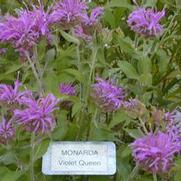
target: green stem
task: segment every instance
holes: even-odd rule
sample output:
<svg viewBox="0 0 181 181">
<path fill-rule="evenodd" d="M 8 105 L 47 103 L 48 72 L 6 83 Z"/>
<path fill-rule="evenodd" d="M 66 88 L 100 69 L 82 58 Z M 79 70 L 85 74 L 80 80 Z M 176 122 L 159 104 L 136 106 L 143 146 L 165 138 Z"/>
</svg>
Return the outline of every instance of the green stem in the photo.
<svg viewBox="0 0 181 181">
<path fill-rule="evenodd" d="M 153 181 L 157 181 L 157 177 L 156 173 L 153 173 Z"/>
<path fill-rule="evenodd" d="M 176 14 L 174 14 L 173 18 L 171 20 L 169 25 L 164 33 L 164 34 L 159 42 L 159 43 L 156 44 L 156 47 L 154 44 L 154 51 L 153 49 L 152 54 L 150 58 L 151 59 L 152 59 L 157 51 L 164 41 L 167 34 L 172 26 L 173 26 L 174 20 L 176 16 Z"/>
<path fill-rule="evenodd" d="M 98 109 L 96 108 L 91 122 L 90 120 L 87 127 L 89 128 L 87 130 L 86 141 L 90 140 L 89 139 L 90 134 L 92 129 L 97 128 L 98 128 L 98 125 L 96 120 L 98 111 Z"/>
<path fill-rule="evenodd" d="M 97 121 L 96 121 L 98 110 L 96 107 L 95 112 L 93 118 L 93 122 L 96 128 L 98 127 Z"/>
<path fill-rule="evenodd" d="M 96 48 L 98 47 L 94 48 L 93 47 L 92 54 L 92 62 L 90 70 L 89 79 L 89 83 L 91 83 L 91 80 L 94 79 L 94 75 L 95 67 L 97 59 L 96 58 L 98 49 Z"/>
<path fill-rule="evenodd" d="M 35 46 L 33 52 L 34 50 L 34 62 L 36 67 L 35 67 L 37 71 L 37 73 L 39 77 L 41 84 L 41 92 L 44 93 L 44 89 L 43 78 L 44 72 L 41 68 L 40 61 L 39 63 L 38 57 L 37 46 Z"/>
<path fill-rule="evenodd" d="M 31 145 L 30 160 L 30 179 L 31 181 L 35 181 L 34 172 L 34 159 L 35 149 L 34 151 L 35 145 L 35 133 L 32 133 L 31 138 Z"/>
<path fill-rule="evenodd" d="M 90 68 L 90 72 L 88 80 L 86 95 L 86 103 L 88 103 L 88 99 L 89 95 L 90 87 L 92 80 L 94 80 L 94 74 L 96 62 L 97 58 L 96 60 L 97 53 L 97 49 L 98 51 L 97 47 L 95 48 L 93 48 L 92 53 L 92 63 Z M 98 110 L 97 107 L 94 113 L 93 120 L 92 119 L 94 126 L 95 124 L 96 129 L 98 126 L 96 119 Z M 92 125 L 92 122 L 90 122 L 89 125 L 87 132 L 87 138 L 86 138 L 88 141 L 90 133 Z"/>
<path fill-rule="evenodd" d="M 145 125 L 145 124 L 142 119 L 139 119 L 141 125 L 145 133 L 148 134 L 149 133 Z"/>
<path fill-rule="evenodd" d="M 77 60 L 77 64 L 78 70 L 81 70 L 81 66 L 80 57 L 80 46 L 78 44 L 76 47 Z"/>
<path fill-rule="evenodd" d="M 80 51 L 80 46 L 79 43 L 76 47 L 77 61 L 77 67 L 79 71 L 80 73 L 82 69 L 81 64 Z M 83 91 L 82 86 L 83 88 L 82 83 L 80 83 L 80 88 L 79 86 L 80 92 L 79 96 L 80 94 L 80 99 L 82 100 L 83 95 Z"/>
<path fill-rule="evenodd" d="M 90 87 L 92 80 L 94 80 L 95 74 L 94 76 L 95 72 L 94 74 L 95 70 L 95 69 L 97 58 L 96 60 L 98 48 L 96 46 L 94 49 L 93 47 L 92 54 L 92 62 L 90 67 L 90 71 L 88 81 L 87 87 L 86 98 L 86 103 L 88 100 L 89 95 Z"/>
<path fill-rule="evenodd" d="M 40 78 L 35 67 L 33 60 L 30 58 L 28 53 L 26 53 L 26 56 L 28 61 L 30 65 L 36 80 L 37 80 L 37 82 L 41 93 L 43 90 L 43 86 Z"/>
<path fill-rule="evenodd" d="M 134 178 L 137 173 L 139 169 L 138 165 L 136 165 L 130 174 L 129 179 L 128 177 L 128 181 L 130 181 Z"/>
</svg>

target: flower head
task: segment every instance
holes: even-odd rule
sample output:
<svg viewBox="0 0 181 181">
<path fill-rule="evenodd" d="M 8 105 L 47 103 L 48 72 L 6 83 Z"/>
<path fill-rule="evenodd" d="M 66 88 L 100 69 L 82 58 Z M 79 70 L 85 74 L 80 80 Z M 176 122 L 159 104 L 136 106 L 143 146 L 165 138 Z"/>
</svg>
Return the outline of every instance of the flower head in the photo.
<svg viewBox="0 0 181 181">
<path fill-rule="evenodd" d="M 14 86 L 10 85 L 2 84 L 0 84 L 0 102 L 3 103 L 11 105 L 14 104 L 23 104 L 23 101 L 24 97 L 32 97 L 32 93 L 30 91 L 26 90 L 22 92 L 19 91 L 19 89 L 21 85 L 22 84 L 18 81 L 20 80 L 16 80 L 14 84 Z"/>
<path fill-rule="evenodd" d="M 103 110 L 101 111 L 107 112 L 111 112 L 116 110 L 119 109 L 122 104 L 123 100 L 124 100 L 125 96 L 124 90 L 120 87 L 115 86 L 111 81 L 107 81 L 100 78 L 97 78 L 97 83 L 96 83 L 92 85 L 91 96 L 96 104 L 98 106 Z"/>
<path fill-rule="evenodd" d="M 177 122 L 181 122 L 181 111 L 175 110 L 173 113 L 174 120 L 179 121 Z"/>
<path fill-rule="evenodd" d="M 78 24 L 79 24 L 85 13 L 87 8 L 87 6 L 84 1 L 80 0 L 60 0 L 59 2 L 55 4 L 49 18 L 49 22 L 52 24 L 59 24 L 65 29 L 69 29 L 69 28 Z"/>
<path fill-rule="evenodd" d="M 169 119 L 167 123 L 168 123 L 166 129 L 168 133 L 174 135 L 175 139 L 176 137 L 178 141 L 179 140 L 181 144 L 181 112 L 177 110 L 176 110 L 172 112 L 171 117 L 172 118 L 168 117 Z M 180 150 L 181 152 L 181 148 L 180 146 Z"/>
<path fill-rule="evenodd" d="M 172 112 L 166 112 L 164 115 L 164 120 L 167 121 L 172 122 L 174 120 L 174 116 Z"/>
<path fill-rule="evenodd" d="M 160 174 L 168 172 L 173 165 L 173 162 L 174 154 L 178 153 L 180 149 L 180 142 L 178 142 L 176 138 L 175 140 L 175 135 L 173 135 L 166 133 L 158 132 L 157 134 L 153 134 L 151 133 L 141 138 L 136 139 L 131 145 L 131 147 L 133 151 L 133 156 L 136 162 L 140 167 L 149 172 L 154 173 L 158 173 Z"/>
<path fill-rule="evenodd" d="M 163 31 L 163 27 L 159 24 L 160 20 L 165 16 L 165 12 L 163 9 L 161 12 L 157 12 L 154 10 L 152 9 L 138 8 L 132 12 L 129 16 L 127 22 L 131 29 L 137 33 L 144 36 L 149 37 L 160 35 L 161 35 Z"/>
<path fill-rule="evenodd" d="M 95 7 L 97 8 L 92 9 L 90 16 L 87 14 L 84 15 L 84 18 L 82 22 L 84 25 L 85 26 L 95 26 L 99 21 L 99 20 L 103 14 L 104 12 L 104 8 L 100 7 Z"/>
<path fill-rule="evenodd" d="M 59 89 L 60 93 L 64 95 L 75 96 L 76 94 L 76 86 L 75 86 L 71 83 L 61 83 L 59 87 Z"/>
<path fill-rule="evenodd" d="M 141 116 L 145 113 L 145 108 L 144 104 L 141 103 L 138 99 L 134 98 L 134 99 L 131 98 L 122 102 L 122 106 L 129 116 L 130 117 L 134 118 L 135 119 Z"/>
<path fill-rule="evenodd" d="M 11 139 L 13 138 L 15 131 L 12 125 L 12 121 L 10 121 L 12 120 L 8 121 L 3 118 L 1 123 L 0 124 L 0 143 L 5 144 Z"/>
<path fill-rule="evenodd" d="M 92 37 L 90 33 L 86 32 L 86 31 L 83 26 L 78 25 L 78 27 L 77 25 L 74 29 L 74 33 L 76 37 L 86 41 L 86 42 L 90 42 L 92 39 Z"/>
<path fill-rule="evenodd" d="M 61 83 L 59 87 L 59 90 L 61 94 L 71 96 L 76 96 L 77 93 L 76 86 L 75 86 L 71 83 Z M 72 103 L 71 101 L 67 100 L 61 100 L 60 102 L 60 106 L 63 108 L 67 109 L 67 110 L 71 108 L 73 104 Z"/>
<path fill-rule="evenodd" d="M 19 52 L 21 56 L 25 57 L 25 52 L 27 51 L 31 53 L 33 46 L 39 41 L 40 37 L 44 36 L 48 38 L 50 35 L 47 22 L 47 18 L 48 14 L 44 12 L 43 8 L 34 8 L 33 11 L 25 10 L 19 10 L 17 13 L 17 17 L 7 15 L 4 20 L 0 22 L 0 41 L 4 43 L 9 43 Z"/>
<path fill-rule="evenodd" d="M 54 95 L 50 94 L 47 95 L 47 96 L 43 98 L 39 98 L 37 101 L 33 99 L 24 99 L 24 103 L 27 107 L 23 110 L 18 110 L 17 108 L 14 112 L 14 115 L 16 120 L 18 124 L 24 126 L 25 129 L 30 132 L 41 133 L 45 133 L 53 130 L 55 126 L 55 119 L 53 115 L 53 112 L 57 109 L 57 104 L 59 101 Z"/>
<path fill-rule="evenodd" d="M 138 99 L 131 99 L 133 98 L 129 99 L 128 101 L 124 101 L 123 104 L 124 107 L 129 110 L 129 109 L 133 109 L 138 106 L 140 102 L 139 101 Z"/>
<path fill-rule="evenodd" d="M 7 49 L 6 48 L 0 48 L 0 56 L 4 55 L 5 53 L 6 55 Z"/>
<path fill-rule="evenodd" d="M 75 36 L 84 40 L 88 42 L 90 42 L 92 39 L 93 32 L 98 29 L 98 26 L 100 18 L 103 14 L 104 10 L 102 7 L 97 7 L 93 9 L 90 15 L 90 16 L 86 13 L 83 18 L 81 24 L 76 26 L 74 29 Z"/>
</svg>

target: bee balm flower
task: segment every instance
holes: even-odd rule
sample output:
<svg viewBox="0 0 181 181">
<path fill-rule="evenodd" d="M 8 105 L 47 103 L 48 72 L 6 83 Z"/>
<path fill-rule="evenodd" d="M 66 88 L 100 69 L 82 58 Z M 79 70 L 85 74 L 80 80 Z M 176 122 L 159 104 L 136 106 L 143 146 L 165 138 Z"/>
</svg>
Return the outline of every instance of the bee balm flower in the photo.
<svg viewBox="0 0 181 181">
<path fill-rule="evenodd" d="M 85 14 L 81 23 L 81 25 L 76 26 L 74 30 L 75 36 L 84 40 L 88 42 L 92 40 L 92 36 L 95 30 L 98 29 L 99 21 L 102 15 L 103 15 L 104 9 L 101 7 L 97 7 L 93 9 L 90 15 L 90 17 L 87 13 Z"/>
<path fill-rule="evenodd" d="M 12 122 L 10 121 L 8 121 L 3 118 L 1 123 L 0 124 L 0 143 L 5 144 L 11 139 L 13 138 L 15 131 L 12 125 Z"/>
<path fill-rule="evenodd" d="M 80 0 L 60 0 L 59 2 L 55 4 L 49 18 L 49 22 L 52 24 L 60 24 L 64 29 L 68 29 L 80 23 L 86 11 L 87 7 L 87 6 L 84 1 Z"/>
<path fill-rule="evenodd" d="M 172 122 L 174 120 L 174 116 L 172 112 L 166 112 L 164 115 L 164 120 L 170 122 Z"/>
<path fill-rule="evenodd" d="M 165 16 L 165 12 L 163 9 L 161 12 L 157 12 L 154 10 L 152 9 L 138 8 L 132 12 L 129 16 L 127 22 L 131 29 L 137 33 L 144 36 L 149 37 L 153 37 L 159 35 L 161 35 L 163 31 L 163 27 L 159 23 L 161 19 Z"/>
<path fill-rule="evenodd" d="M 77 92 L 76 90 L 76 86 L 75 86 L 71 83 L 61 83 L 59 87 L 59 90 L 60 94 L 70 96 L 76 96 Z M 68 100 L 61 100 L 60 103 L 60 105 L 62 108 L 69 109 L 72 107 L 72 102 Z"/>
<path fill-rule="evenodd" d="M 156 134 L 150 134 L 141 138 L 136 139 L 131 145 L 131 147 L 133 151 L 133 156 L 137 164 L 143 169 L 149 172 L 154 173 L 158 173 L 160 174 L 165 173 L 169 171 L 173 165 L 174 154 L 178 153 L 180 149 L 180 142 L 178 142 L 174 137 L 177 135 L 173 135 L 166 133 L 159 132 Z"/>
<path fill-rule="evenodd" d="M 53 113 L 57 108 L 58 110 L 57 105 L 59 101 L 54 95 L 50 94 L 47 95 L 47 96 L 43 98 L 39 98 L 37 101 L 33 99 L 28 99 L 24 100 L 24 102 L 26 105 L 28 107 L 23 110 L 16 109 L 14 112 L 14 115 L 16 120 L 18 124 L 24 126 L 25 129 L 30 132 L 39 133 L 45 133 L 53 130 L 55 126 L 55 119 L 53 115 Z"/>
<path fill-rule="evenodd" d="M 19 91 L 19 89 L 21 85 L 21 84 L 17 79 L 14 84 L 14 86 L 10 85 L 2 84 L 0 84 L 0 102 L 6 104 L 12 105 L 13 104 L 23 104 L 23 98 L 26 97 L 32 97 L 32 93 L 30 91 L 26 90 L 22 92 Z"/>
<path fill-rule="evenodd" d="M 90 16 L 89 17 L 86 13 L 84 16 L 83 23 L 85 26 L 95 26 L 99 21 L 99 20 L 103 14 L 104 12 L 104 8 L 100 7 L 95 7 L 97 8 L 92 9 Z"/>
<path fill-rule="evenodd" d="M 97 83 L 96 83 L 92 85 L 91 96 L 98 107 L 99 106 L 102 110 L 104 112 L 110 112 L 115 111 L 120 108 L 125 97 L 125 95 L 124 90 L 120 87 L 118 87 L 114 85 L 109 81 L 104 80 L 100 78 L 97 78 Z"/>
<path fill-rule="evenodd" d="M 44 36 L 48 38 L 50 35 L 47 22 L 47 13 L 44 12 L 43 8 L 39 8 L 39 9 L 34 8 L 34 10 L 33 11 L 25 10 L 19 10 L 18 13 L 17 17 L 7 15 L 0 23 L 0 41 L 3 43 L 10 43 L 20 54 L 23 58 L 25 56 L 25 52 L 27 52 L 27 50 L 30 54 L 32 51 L 33 46 L 40 40 L 40 37 Z"/>
<path fill-rule="evenodd" d="M 71 83 L 61 83 L 59 87 L 59 89 L 60 93 L 64 95 L 75 96 L 76 94 L 76 86 L 75 86 Z"/>
</svg>

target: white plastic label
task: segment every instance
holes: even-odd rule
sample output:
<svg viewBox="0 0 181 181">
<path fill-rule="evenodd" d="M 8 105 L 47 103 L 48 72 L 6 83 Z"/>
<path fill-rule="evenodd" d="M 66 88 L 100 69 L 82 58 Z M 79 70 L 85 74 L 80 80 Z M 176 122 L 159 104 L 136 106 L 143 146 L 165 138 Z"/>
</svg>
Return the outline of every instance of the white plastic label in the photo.
<svg viewBox="0 0 181 181">
<path fill-rule="evenodd" d="M 116 171 L 116 153 L 115 144 L 111 142 L 54 142 L 50 144 L 50 145 L 47 152 L 43 157 L 42 170 L 44 174 L 49 175 L 113 175 Z"/>
</svg>

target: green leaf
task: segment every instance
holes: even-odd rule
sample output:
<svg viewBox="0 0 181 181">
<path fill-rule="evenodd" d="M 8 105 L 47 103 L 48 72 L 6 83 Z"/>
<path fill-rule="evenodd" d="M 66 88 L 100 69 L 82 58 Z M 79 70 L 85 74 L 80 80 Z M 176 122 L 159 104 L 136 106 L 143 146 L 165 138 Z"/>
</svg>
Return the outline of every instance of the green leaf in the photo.
<svg viewBox="0 0 181 181">
<path fill-rule="evenodd" d="M 131 64 L 126 61 L 120 61 L 119 64 L 120 69 L 125 73 L 128 78 L 133 79 L 138 79 L 139 77 L 139 76 L 136 70 Z"/>
<path fill-rule="evenodd" d="M 96 127 L 92 124 L 90 132 L 90 138 L 91 140 L 100 141 L 115 141 L 116 139 L 113 131 L 108 130 L 108 129 Z"/>
<path fill-rule="evenodd" d="M 67 132 L 66 137 L 65 135 L 65 140 L 70 141 L 74 141 L 77 137 L 77 135 L 78 127 L 76 123 L 71 123 Z"/>
<path fill-rule="evenodd" d="M 122 150 L 121 155 L 122 158 L 126 158 L 130 156 L 132 152 L 131 148 L 128 146 L 126 147 Z"/>
<path fill-rule="evenodd" d="M 8 152 L 0 156 L 0 162 L 4 163 L 6 165 L 13 164 L 11 163 L 16 163 L 17 159 L 16 161 L 16 157 L 14 153 L 12 152 Z"/>
<path fill-rule="evenodd" d="M 143 175 L 138 175 L 134 178 L 135 180 L 136 181 L 153 181 L 153 176 L 151 174 L 147 175 L 149 174 L 145 175 L 141 174 Z"/>
<path fill-rule="evenodd" d="M 146 74 L 142 74 L 139 79 L 139 81 L 140 81 L 142 85 L 147 86 L 151 86 L 152 84 L 152 74 L 150 73 L 144 73 Z"/>
<path fill-rule="evenodd" d="M 80 82 L 84 81 L 83 80 L 83 76 L 81 72 L 75 69 L 65 69 L 61 71 L 64 72 L 65 72 L 75 77 L 75 79 L 79 81 Z"/>
<path fill-rule="evenodd" d="M 43 140 L 40 144 L 38 144 L 35 150 L 35 152 L 34 159 L 37 160 L 42 157 L 47 150 L 47 149 L 49 145 L 49 143 L 50 141 L 46 139 L 47 140 Z"/>
<path fill-rule="evenodd" d="M 52 61 L 55 57 L 55 49 L 53 48 L 51 49 L 46 52 L 45 59 L 46 63 L 48 60 L 48 62 Z"/>
<path fill-rule="evenodd" d="M 170 59 L 170 58 L 164 50 L 160 49 L 161 50 L 158 50 L 156 54 L 157 54 L 158 58 L 159 73 L 160 72 L 162 74 L 166 73 Z"/>
<path fill-rule="evenodd" d="M 42 60 L 43 59 L 46 52 L 46 50 L 47 40 L 44 38 L 42 39 L 41 40 L 38 44 L 37 47 L 38 57 L 38 61 Z"/>
<path fill-rule="evenodd" d="M 179 9 L 181 9 L 181 1 L 180 0 L 176 0 L 176 7 Z"/>
<path fill-rule="evenodd" d="M 13 73 L 17 71 L 25 65 L 23 64 L 15 64 L 10 66 L 9 67 L 8 69 L 5 73 L 5 75 Z"/>
<path fill-rule="evenodd" d="M 139 58 L 137 65 L 138 71 L 141 73 L 139 74 L 144 74 L 151 73 L 152 68 L 151 61 L 148 57 L 144 57 L 140 59 Z"/>
<path fill-rule="evenodd" d="M 49 72 L 48 70 L 46 77 L 44 79 L 45 85 L 48 92 L 51 92 L 55 94 L 55 95 L 59 95 L 58 86 L 60 82 L 59 78 L 54 71 L 50 70 Z"/>
<path fill-rule="evenodd" d="M 119 46 L 121 50 L 131 55 L 132 57 L 134 53 L 135 54 L 136 53 L 134 48 L 132 44 L 134 43 L 130 40 L 132 39 L 126 38 L 119 38 L 118 41 Z"/>
<path fill-rule="evenodd" d="M 176 159 L 175 163 L 175 167 L 173 169 L 175 172 L 174 181 L 180 181 L 181 179 L 181 156 L 178 156 Z"/>
<path fill-rule="evenodd" d="M 122 156 L 122 150 L 118 149 L 117 152 L 116 163 L 117 161 L 117 174 L 116 181 L 128 181 L 130 175 L 131 169 L 131 165 L 130 165 L 128 157 L 124 158 Z M 126 147 L 124 148 L 127 148 L 127 144 Z"/>
<path fill-rule="evenodd" d="M 157 0 L 147 0 L 144 6 L 147 7 L 155 7 L 157 3 Z"/>
<path fill-rule="evenodd" d="M 122 1 L 118 0 L 113 0 L 111 1 L 107 4 L 105 8 L 114 8 L 118 7 L 125 8 L 132 10 L 133 8 L 132 4 L 131 6 L 130 3 L 129 4 L 127 0 L 120 0 Z"/>
<path fill-rule="evenodd" d="M 108 11 L 105 11 L 104 15 L 104 19 L 111 27 L 112 28 L 116 28 L 116 24 L 114 15 L 113 15 L 112 11 L 106 10 Z"/>
<path fill-rule="evenodd" d="M 5 176 L 1 178 L 1 181 L 15 181 L 23 174 L 17 171 L 9 171 L 4 175 Z"/>
<path fill-rule="evenodd" d="M 0 171 L 1 179 L 0 180 L 3 181 L 15 181 L 23 174 L 20 172 L 16 171 L 12 171 L 10 170 L 6 167 L 0 167 Z"/>
<path fill-rule="evenodd" d="M 89 176 L 89 181 L 112 181 L 112 179 L 108 176 Z"/>
<path fill-rule="evenodd" d="M 78 113 L 82 110 L 82 106 L 83 106 L 81 102 L 80 101 L 76 102 L 73 106 L 72 111 L 72 116 L 73 116 Z"/>
<path fill-rule="evenodd" d="M 52 134 L 53 141 L 54 140 L 58 140 L 59 141 L 63 139 L 64 139 L 65 136 L 68 130 L 68 126 L 66 125 L 67 126 L 63 125 L 61 125 L 57 127 L 56 128 Z"/>
<path fill-rule="evenodd" d="M 61 30 L 60 31 L 62 36 L 69 42 L 71 42 L 79 45 L 80 43 L 78 39 L 71 35 Z"/>
<path fill-rule="evenodd" d="M 115 112 L 111 121 L 109 125 L 109 128 L 112 128 L 118 124 L 126 120 L 127 118 L 128 120 L 128 118 L 125 112 L 123 111 L 118 111 L 116 112 Z"/>
<path fill-rule="evenodd" d="M 144 136 L 144 135 L 140 130 L 136 129 L 124 129 L 130 136 L 136 139 Z"/>
</svg>

